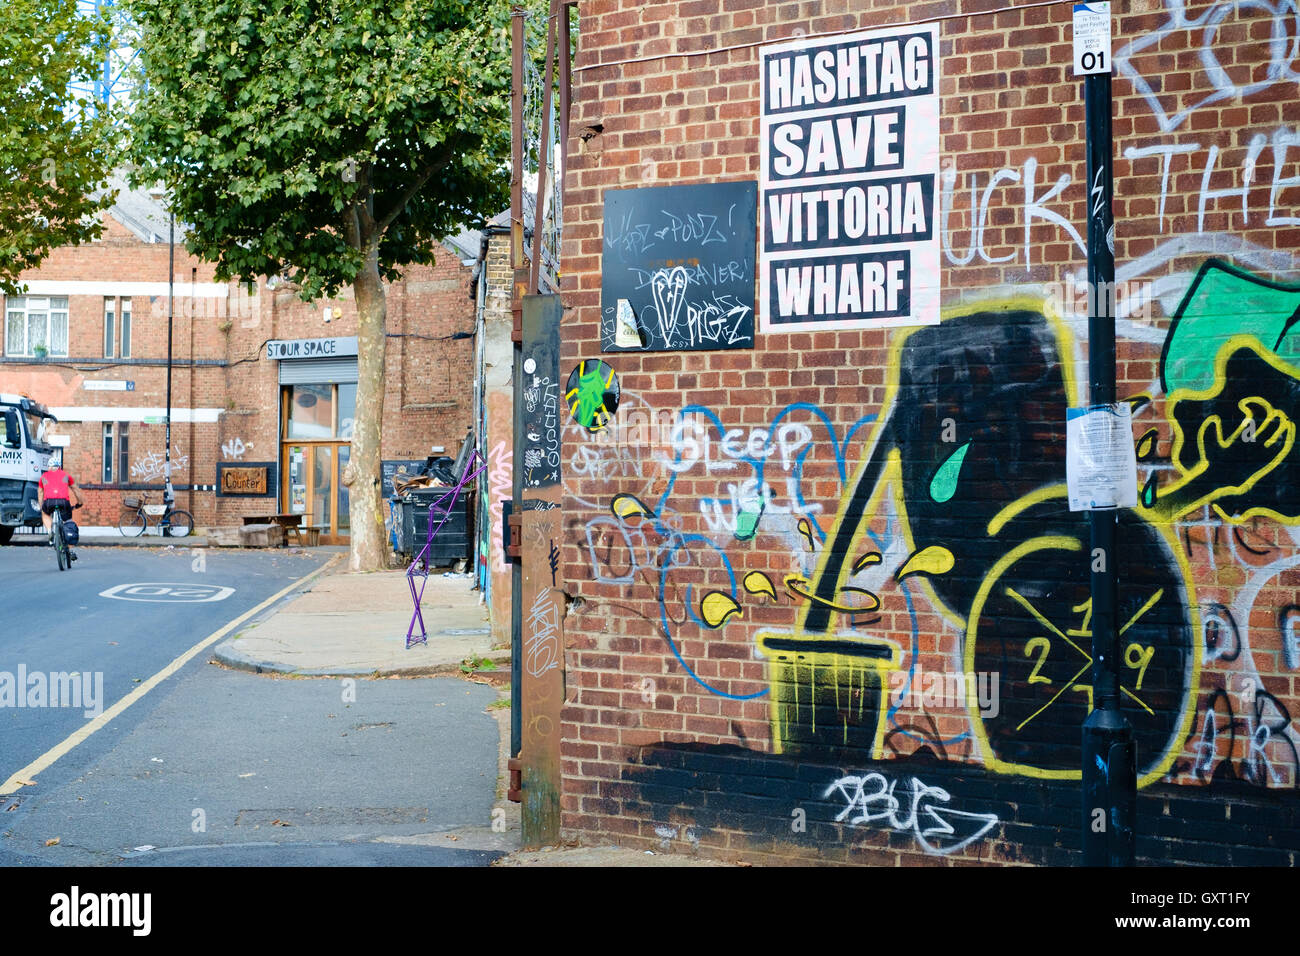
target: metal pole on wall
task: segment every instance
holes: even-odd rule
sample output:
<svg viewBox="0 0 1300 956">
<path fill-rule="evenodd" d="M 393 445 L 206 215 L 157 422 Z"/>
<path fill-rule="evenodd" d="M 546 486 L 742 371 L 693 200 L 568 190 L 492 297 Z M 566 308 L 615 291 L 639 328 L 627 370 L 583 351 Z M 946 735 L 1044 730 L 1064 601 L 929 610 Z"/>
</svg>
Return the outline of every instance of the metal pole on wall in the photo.
<svg viewBox="0 0 1300 956">
<path fill-rule="evenodd" d="M 164 503 L 169 506 L 174 502 L 174 491 L 171 478 L 171 465 L 172 375 L 174 308 L 174 297 L 175 217 L 173 212 L 169 217 L 168 335 L 167 341 L 166 392 L 164 478 Z M 170 518 L 166 516 L 161 526 L 163 535 L 170 536 Z"/>
<path fill-rule="evenodd" d="M 1082 846 L 1085 866 L 1132 866 L 1135 858 L 1136 756 L 1132 726 L 1120 711 L 1119 640 L 1116 619 L 1118 600 L 1118 508 L 1089 511 L 1091 536 L 1090 569 L 1094 708 L 1084 722 L 1082 733 Z M 1089 373 L 1091 406 L 1112 405 L 1116 402 L 1112 111 L 1109 3 L 1076 4 L 1074 18 L 1074 65 L 1076 74 L 1085 73 L 1084 84 L 1087 167 L 1087 272 L 1089 287 Z"/>
</svg>

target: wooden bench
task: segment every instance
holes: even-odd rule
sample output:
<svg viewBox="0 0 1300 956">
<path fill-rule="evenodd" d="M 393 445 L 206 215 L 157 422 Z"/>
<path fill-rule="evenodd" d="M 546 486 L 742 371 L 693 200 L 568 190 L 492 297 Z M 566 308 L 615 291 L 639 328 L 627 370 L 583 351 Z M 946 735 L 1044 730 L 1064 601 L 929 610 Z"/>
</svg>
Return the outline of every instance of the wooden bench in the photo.
<svg viewBox="0 0 1300 956">
<path fill-rule="evenodd" d="M 311 516 L 301 513 L 291 513 L 287 514 L 247 515 L 242 517 L 243 525 L 262 524 L 276 524 L 284 530 L 286 544 L 291 537 L 293 542 L 300 546 L 314 547 L 319 545 L 320 530 L 303 524 L 304 519 Z"/>
<path fill-rule="evenodd" d="M 286 528 L 286 535 L 292 535 L 295 544 L 300 546 L 313 547 L 319 546 L 320 540 L 320 529 L 295 525 Z"/>
</svg>

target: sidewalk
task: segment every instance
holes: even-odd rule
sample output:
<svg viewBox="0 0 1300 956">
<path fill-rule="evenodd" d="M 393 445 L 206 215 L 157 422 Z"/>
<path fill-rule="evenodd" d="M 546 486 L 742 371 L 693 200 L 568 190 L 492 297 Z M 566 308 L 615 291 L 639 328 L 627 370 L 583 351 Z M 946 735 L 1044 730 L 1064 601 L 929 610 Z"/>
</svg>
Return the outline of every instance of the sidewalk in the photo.
<svg viewBox="0 0 1300 956">
<path fill-rule="evenodd" d="M 79 531 L 79 540 L 77 547 L 90 546 L 169 547 L 199 548 L 208 546 L 205 535 L 197 534 L 184 537 L 164 537 L 152 526 L 145 534 L 138 536 L 124 536 L 118 528 L 103 526 L 80 526 Z M 9 542 L 10 546 L 48 546 L 48 535 L 45 531 L 33 532 L 18 528 Z"/>
<path fill-rule="evenodd" d="M 510 648 L 492 648 L 486 608 L 479 604 L 479 592 L 471 590 L 472 575 L 435 572 L 428 577 L 421 604 L 429 644 L 405 648 L 413 608 L 407 579 L 403 570 L 361 574 L 341 571 L 341 553 L 303 591 L 215 648 L 215 660 L 227 666 L 260 673 L 276 673 L 303 677 L 344 676 L 416 677 L 439 674 L 463 676 L 462 663 L 470 662 L 476 681 L 489 677 L 505 706 L 490 709 L 500 730 L 496 808 L 504 812 L 505 832 L 482 826 L 395 839 L 390 842 L 468 849 L 501 850 L 509 854 L 493 863 L 497 866 L 544 866 L 659 867 L 729 865 L 690 856 L 608 846 L 598 847 L 564 846 L 528 851 L 520 849 L 520 805 L 505 800 L 510 733 L 509 690 Z M 484 657 L 497 665 L 492 671 L 480 669 Z"/>
<path fill-rule="evenodd" d="M 471 591 L 472 575 L 434 572 L 428 578 L 420 606 L 429 641 L 406 648 L 406 636 L 412 619 L 413 603 L 405 571 L 353 573 L 338 570 L 336 562 L 287 603 L 216 647 L 215 658 L 227 666 L 252 671 L 308 676 L 417 676 L 460 672 L 462 661 L 487 659 L 509 669 L 509 648 L 492 649 L 486 608 L 480 605 L 478 591 Z M 420 628 L 417 620 L 414 634 L 418 637 Z"/>
</svg>

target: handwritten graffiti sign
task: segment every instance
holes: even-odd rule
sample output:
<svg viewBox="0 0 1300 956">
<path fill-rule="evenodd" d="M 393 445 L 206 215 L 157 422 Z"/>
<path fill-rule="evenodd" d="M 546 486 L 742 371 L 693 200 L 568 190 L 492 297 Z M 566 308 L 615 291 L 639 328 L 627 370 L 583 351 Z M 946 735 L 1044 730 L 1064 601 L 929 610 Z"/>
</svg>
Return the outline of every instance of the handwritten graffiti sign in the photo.
<svg viewBox="0 0 1300 956">
<path fill-rule="evenodd" d="M 761 329 L 766 332 L 817 329 L 847 329 L 938 324 L 940 239 L 935 224 L 939 145 L 939 72 L 937 27 L 892 29 L 772 45 L 761 50 Z"/>
<path fill-rule="evenodd" d="M 753 338 L 757 186 L 753 181 L 613 190 L 605 192 L 602 270 L 602 351 L 710 350 L 753 347 Z"/>
</svg>

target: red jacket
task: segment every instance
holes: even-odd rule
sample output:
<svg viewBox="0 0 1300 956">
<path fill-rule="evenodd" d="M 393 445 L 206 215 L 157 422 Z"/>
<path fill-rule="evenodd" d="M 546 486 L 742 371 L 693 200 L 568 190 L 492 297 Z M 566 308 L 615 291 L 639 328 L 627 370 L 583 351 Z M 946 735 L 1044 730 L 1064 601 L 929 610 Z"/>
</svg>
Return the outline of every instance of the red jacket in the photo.
<svg viewBox="0 0 1300 956">
<path fill-rule="evenodd" d="M 54 499 L 70 499 L 70 486 L 75 483 L 73 477 L 61 468 L 56 468 L 42 474 L 39 484 L 45 500 Z"/>
</svg>

